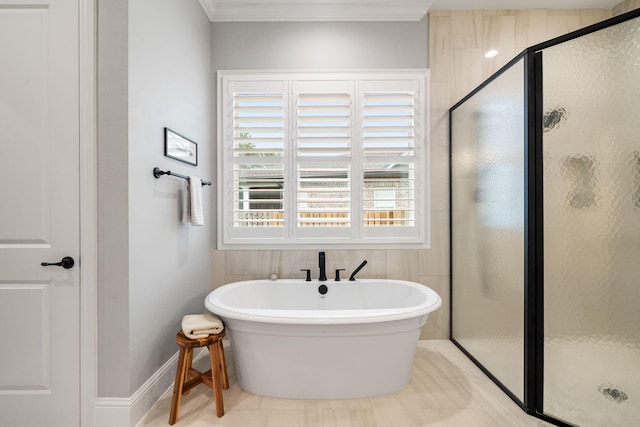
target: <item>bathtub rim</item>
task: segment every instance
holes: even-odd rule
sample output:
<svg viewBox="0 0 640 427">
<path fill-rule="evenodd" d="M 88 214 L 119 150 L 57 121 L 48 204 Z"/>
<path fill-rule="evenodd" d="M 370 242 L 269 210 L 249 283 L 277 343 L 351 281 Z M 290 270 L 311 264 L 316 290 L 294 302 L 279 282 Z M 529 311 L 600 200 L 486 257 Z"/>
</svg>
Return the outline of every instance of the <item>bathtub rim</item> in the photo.
<svg viewBox="0 0 640 427">
<path fill-rule="evenodd" d="M 434 290 L 427 286 L 419 283 L 404 280 L 388 279 L 358 279 L 354 282 L 363 284 L 379 282 L 392 282 L 417 289 L 425 294 L 426 302 L 415 306 L 402 308 L 337 310 L 288 310 L 266 309 L 245 309 L 233 307 L 221 302 L 220 299 L 224 293 L 232 291 L 234 288 L 260 282 L 266 285 L 270 283 L 299 283 L 303 286 L 312 286 L 324 284 L 333 284 L 333 282 L 324 282 L 314 281 L 310 283 L 300 279 L 279 279 L 275 281 L 263 279 L 234 282 L 221 286 L 209 293 L 205 299 L 205 305 L 208 310 L 224 319 L 225 318 L 265 323 L 280 324 L 325 325 L 357 324 L 386 322 L 424 316 L 438 309 L 442 304 L 442 298 Z"/>
</svg>

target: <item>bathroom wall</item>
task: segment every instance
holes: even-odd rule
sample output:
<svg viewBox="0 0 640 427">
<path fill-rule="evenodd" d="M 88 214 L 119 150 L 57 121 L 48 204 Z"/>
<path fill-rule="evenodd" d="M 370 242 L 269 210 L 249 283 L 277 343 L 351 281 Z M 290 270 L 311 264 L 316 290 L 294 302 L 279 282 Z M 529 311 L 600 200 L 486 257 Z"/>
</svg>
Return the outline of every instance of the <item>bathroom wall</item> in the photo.
<svg viewBox="0 0 640 427">
<path fill-rule="evenodd" d="M 262 23 L 224 23 L 216 22 L 212 23 L 213 59 L 214 71 L 220 69 L 342 69 L 427 68 L 427 49 L 428 23 L 426 18 L 419 22 L 292 22 Z"/>
<path fill-rule="evenodd" d="M 98 396 L 129 396 L 129 286 L 128 279 L 129 275 L 128 142 L 128 81 L 127 77 L 128 55 L 128 12 L 127 1 L 102 1 L 98 3 L 97 66 L 98 70 L 97 89 L 97 122 L 98 198 L 98 338 Z"/>
<path fill-rule="evenodd" d="M 98 396 L 108 398 L 131 398 L 176 352 L 175 336 L 183 314 L 205 311 L 203 300 L 211 284 L 210 250 L 212 246 L 211 187 L 204 187 L 205 227 L 195 227 L 180 223 L 180 196 L 185 181 L 174 177 L 153 178 L 152 171 L 155 166 L 188 175 L 195 175 L 212 180 L 212 88 L 210 23 L 198 2 L 167 0 L 111 0 L 98 2 L 98 96 L 99 228 L 100 247 L 99 262 L 99 325 Z M 198 142 L 199 165 L 195 167 L 164 157 L 163 129 L 165 125 Z"/>
<path fill-rule="evenodd" d="M 366 69 L 427 68 L 428 34 L 427 18 L 419 22 L 377 22 L 373 23 L 351 22 L 280 23 L 212 23 L 213 69 L 295 69 Z M 442 308 L 432 315 L 423 333 L 425 337 L 448 338 L 448 201 L 446 192 L 447 184 L 447 155 L 444 149 L 434 152 L 432 147 L 432 226 L 431 249 L 417 250 L 328 250 L 326 256 L 328 277 L 333 277 L 334 268 L 345 268 L 347 276 L 365 259 L 369 262 L 357 277 L 366 278 L 391 278 L 412 280 L 430 286 L 443 296 L 445 303 Z M 305 277 L 300 269 L 311 268 L 314 278 L 318 275 L 318 250 L 262 251 L 227 251 L 213 250 L 212 275 L 214 288 L 233 281 L 269 277 L 273 272 L 282 278 Z"/>
<path fill-rule="evenodd" d="M 613 11 L 613 16 L 616 16 L 636 9 L 640 9 L 640 0 L 625 0 L 613 8 L 612 13 Z"/>
<path fill-rule="evenodd" d="M 210 22 L 196 1 L 154 0 L 136 0 L 129 3 L 129 193 L 130 257 L 129 274 L 131 392 L 136 390 L 177 351 L 175 337 L 184 314 L 205 312 L 204 298 L 209 288 L 211 270 L 209 252 L 213 230 L 211 218 L 211 186 L 203 187 L 203 207 L 205 214 L 205 225 L 196 227 L 181 223 L 181 195 L 186 181 L 172 177 L 154 178 L 151 172 L 155 166 L 187 175 L 195 175 L 212 182 L 212 84 L 210 36 Z M 198 166 L 194 167 L 165 157 L 163 129 L 166 126 L 198 143 Z"/>
<path fill-rule="evenodd" d="M 536 9 L 534 10 L 509 10 L 433 11 L 429 12 L 430 22 L 430 41 L 429 58 L 432 88 L 431 109 L 432 141 L 436 143 L 447 140 L 448 120 L 447 114 L 449 108 L 524 49 L 533 45 L 606 19 L 613 15 L 609 9 L 552 10 Z M 484 58 L 484 53 L 490 49 L 496 49 L 500 53 L 493 58 Z"/>
</svg>

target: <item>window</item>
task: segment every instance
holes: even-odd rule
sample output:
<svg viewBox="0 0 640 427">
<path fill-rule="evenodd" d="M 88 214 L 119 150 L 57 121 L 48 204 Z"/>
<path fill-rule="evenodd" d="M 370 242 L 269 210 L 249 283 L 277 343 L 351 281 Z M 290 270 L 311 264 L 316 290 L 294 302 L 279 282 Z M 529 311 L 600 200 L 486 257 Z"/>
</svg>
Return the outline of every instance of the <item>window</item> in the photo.
<svg viewBox="0 0 640 427">
<path fill-rule="evenodd" d="M 218 72 L 218 165 L 219 247 L 224 248 L 261 248 L 391 247 L 408 244 L 422 247 L 427 244 L 429 217 L 426 71 L 322 73 L 228 72 Z"/>
</svg>

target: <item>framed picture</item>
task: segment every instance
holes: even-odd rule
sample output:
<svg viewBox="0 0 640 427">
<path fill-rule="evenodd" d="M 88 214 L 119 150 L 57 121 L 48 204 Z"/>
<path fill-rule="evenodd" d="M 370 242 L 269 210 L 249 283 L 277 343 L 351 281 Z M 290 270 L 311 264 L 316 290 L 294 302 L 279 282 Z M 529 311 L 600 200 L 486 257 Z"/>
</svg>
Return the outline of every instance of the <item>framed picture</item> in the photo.
<svg viewBox="0 0 640 427">
<path fill-rule="evenodd" d="M 166 127 L 164 128 L 165 134 L 165 156 L 169 157 L 176 160 L 196 166 L 198 163 L 197 143 L 177 133 Z"/>
</svg>

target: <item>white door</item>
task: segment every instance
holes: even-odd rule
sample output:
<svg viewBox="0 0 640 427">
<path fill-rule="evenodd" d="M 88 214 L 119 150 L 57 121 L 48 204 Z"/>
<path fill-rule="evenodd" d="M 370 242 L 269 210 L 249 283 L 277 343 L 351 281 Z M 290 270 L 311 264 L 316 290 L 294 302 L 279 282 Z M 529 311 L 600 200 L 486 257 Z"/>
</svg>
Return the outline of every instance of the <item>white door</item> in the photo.
<svg viewBox="0 0 640 427">
<path fill-rule="evenodd" d="M 0 0 L 0 354 L 0 427 L 78 427 L 80 418 L 79 317 L 79 141 L 78 0 Z M 65 256 L 75 258 L 75 266 L 69 269 L 56 266 L 41 266 L 41 262 L 59 262 Z"/>
</svg>

